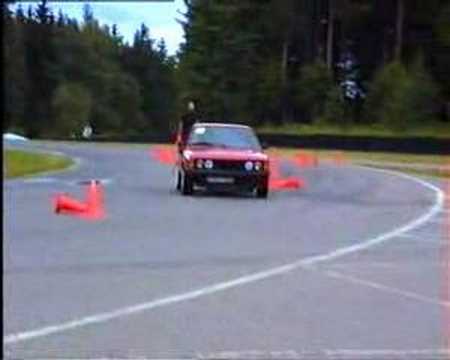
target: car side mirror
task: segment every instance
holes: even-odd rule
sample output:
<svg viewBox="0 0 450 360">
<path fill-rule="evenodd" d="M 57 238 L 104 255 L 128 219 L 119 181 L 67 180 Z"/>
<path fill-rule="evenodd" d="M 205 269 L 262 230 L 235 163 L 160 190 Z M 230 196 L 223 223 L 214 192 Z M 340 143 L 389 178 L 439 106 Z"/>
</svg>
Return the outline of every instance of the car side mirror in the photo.
<svg viewBox="0 0 450 360">
<path fill-rule="evenodd" d="M 263 150 L 267 150 L 269 147 L 268 143 L 264 141 L 262 143 L 261 141 L 261 146 Z"/>
</svg>

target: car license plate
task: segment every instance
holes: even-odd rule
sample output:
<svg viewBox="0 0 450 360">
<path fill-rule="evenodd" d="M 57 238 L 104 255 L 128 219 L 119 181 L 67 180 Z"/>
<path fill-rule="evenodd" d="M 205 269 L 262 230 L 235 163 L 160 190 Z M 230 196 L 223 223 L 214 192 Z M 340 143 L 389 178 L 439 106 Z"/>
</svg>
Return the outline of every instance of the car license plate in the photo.
<svg viewBox="0 0 450 360">
<path fill-rule="evenodd" d="M 220 184 L 233 184 L 234 182 L 234 178 L 224 177 L 207 177 L 207 182 L 211 183 Z"/>
</svg>

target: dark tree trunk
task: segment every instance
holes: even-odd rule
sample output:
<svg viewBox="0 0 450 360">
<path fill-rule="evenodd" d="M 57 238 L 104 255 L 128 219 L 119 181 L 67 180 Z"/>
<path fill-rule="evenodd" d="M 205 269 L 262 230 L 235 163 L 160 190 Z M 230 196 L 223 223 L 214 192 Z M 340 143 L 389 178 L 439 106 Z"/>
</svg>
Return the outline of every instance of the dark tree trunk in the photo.
<svg viewBox="0 0 450 360">
<path fill-rule="evenodd" d="M 403 40 L 403 34 L 404 12 L 404 1 L 402 0 L 397 0 L 396 23 L 396 32 L 395 43 L 394 56 L 396 61 L 401 61 L 402 52 Z"/>
<path fill-rule="evenodd" d="M 282 95 L 281 102 L 281 112 L 282 122 L 285 122 L 286 118 L 286 100 L 287 78 L 288 56 L 288 48 L 289 46 L 287 36 L 283 44 L 282 51 L 281 74 Z"/>
<path fill-rule="evenodd" d="M 326 58 L 326 62 L 328 69 L 332 70 L 333 60 L 333 54 L 334 34 L 334 30 L 335 10 L 335 6 L 334 1 L 336 0 L 329 0 L 328 3 L 328 9 L 327 32 L 327 43 Z"/>
</svg>

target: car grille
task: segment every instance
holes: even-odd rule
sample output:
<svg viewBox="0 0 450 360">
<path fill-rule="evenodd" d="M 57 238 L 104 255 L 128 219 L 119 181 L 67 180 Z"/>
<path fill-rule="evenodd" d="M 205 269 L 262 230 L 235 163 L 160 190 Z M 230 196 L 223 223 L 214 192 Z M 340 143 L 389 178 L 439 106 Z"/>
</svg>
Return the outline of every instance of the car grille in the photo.
<svg viewBox="0 0 450 360">
<path fill-rule="evenodd" d="M 233 161 L 225 160 L 227 161 L 221 160 L 215 160 L 214 163 L 214 169 L 220 170 L 231 171 L 237 171 L 244 170 L 244 166 L 245 162 L 243 161 Z"/>
</svg>

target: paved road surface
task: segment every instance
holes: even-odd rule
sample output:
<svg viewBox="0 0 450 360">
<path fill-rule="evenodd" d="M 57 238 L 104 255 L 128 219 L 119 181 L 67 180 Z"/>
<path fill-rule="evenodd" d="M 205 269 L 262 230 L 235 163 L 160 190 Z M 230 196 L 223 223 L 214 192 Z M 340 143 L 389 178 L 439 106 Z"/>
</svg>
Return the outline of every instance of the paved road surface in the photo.
<svg viewBox="0 0 450 360">
<path fill-rule="evenodd" d="M 446 358 L 450 304 L 444 293 L 446 252 L 443 225 L 447 214 L 443 209 L 439 183 L 425 184 L 402 176 L 357 167 L 324 165 L 311 169 L 297 169 L 285 164 L 284 173 L 303 177 L 308 187 L 297 191 L 271 193 L 267 201 L 240 196 L 203 195 L 183 197 L 172 190 L 171 168 L 151 159 L 146 147 L 111 147 L 54 143 L 30 144 L 26 147 L 62 152 L 81 160 L 80 166 L 70 171 L 31 178 L 4 182 L 4 352 L 11 358 L 203 358 L 399 358 Z M 84 189 L 78 182 L 94 178 L 104 180 L 107 219 L 94 222 L 52 214 L 51 197 L 58 192 L 68 192 L 79 198 L 84 197 Z"/>
</svg>

